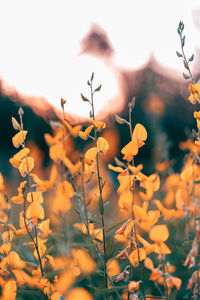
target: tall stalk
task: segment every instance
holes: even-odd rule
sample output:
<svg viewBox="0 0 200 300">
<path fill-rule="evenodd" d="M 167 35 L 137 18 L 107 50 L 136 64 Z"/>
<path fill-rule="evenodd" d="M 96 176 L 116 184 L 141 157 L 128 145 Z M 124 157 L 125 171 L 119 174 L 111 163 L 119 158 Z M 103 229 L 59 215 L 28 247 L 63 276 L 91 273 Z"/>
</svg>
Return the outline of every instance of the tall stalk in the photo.
<svg viewBox="0 0 200 300">
<path fill-rule="evenodd" d="M 104 209 L 102 191 L 102 185 L 100 172 L 99 159 L 99 154 L 97 153 L 96 159 L 97 175 L 99 191 L 99 210 L 101 217 L 101 223 L 103 235 L 103 254 L 104 264 L 104 268 L 106 271 L 106 272 L 104 272 L 105 287 L 107 288 L 108 281 L 107 280 L 107 275 L 106 256 L 105 257 L 106 251 L 106 237 L 105 232 L 104 213 Z M 92 115 L 92 119 L 95 120 L 94 103 L 94 92 L 96 91 L 93 91 L 92 81 L 91 79 L 90 89 L 91 95 L 91 99 Z M 94 131 L 95 137 L 94 135 L 94 140 L 95 148 L 97 145 L 97 130 L 95 127 Z"/>
<path fill-rule="evenodd" d="M 132 199 L 131 208 L 131 220 L 134 221 L 134 229 L 132 226 L 131 231 L 131 254 L 134 249 L 133 248 L 133 235 L 135 232 L 135 239 L 137 250 L 138 260 L 139 264 L 140 280 L 142 277 L 142 268 L 140 260 L 140 255 L 139 251 L 137 235 L 137 231 L 136 227 L 134 211 L 135 197 L 135 177 L 132 185 L 131 188 L 131 189 L 133 197 Z M 133 130 L 132 127 L 132 111 L 134 107 L 135 101 L 134 97 L 132 101 L 133 102 L 130 102 L 128 106 L 129 108 L 129 122 L 130 138 L 132 139 Z M 132 280 L 133 272 L 133 267 L 131 263 L 130 264 L 130 280 Z M 146 299 L 145 294 L 143 282 L 141 282 L 143 299 Z M 132 165 L 134 168 L 134 157 L 133 155 L 132 161 Z M 128 298 L 129 300 L 130 293 L 128 294 Z"/>
<path fill-rule="evenodd" d="M 37 254 L 40 268 L 42 276 L 44 276 L 44 272 L 42 264 L 42 260 L 39 252 L 38 241 L 38 234 L 36 225 L 34 223 L 33 225 L 35 237 L 35 240 L 34 238 L 29 230 L 28 225 L 27 227 L 27 222 L 25 214 L 26 214 L 26 198 L 25 189 L 23 193 L 24 203 L 23 209 L 24 211 L 24 224 L 28 234 L 30 237 L 35 247 Z M 33 203 L 33 193 L 31 180 L 28 162 L 27 157 L 26 155 L 26 163 L 27 173 L 28 183 L 30 190 L 31 196 L 31 200 Z M 20 106 L 18 113 L 20 117 L 20 130 L 22 133 L 23 135 L 23 122 L 22 117 L 24 112 L 23 111 L 21 107 Z M 22 148 L 25 148 L 25 144 L 23 141 L 22 146 Z"/>
</svg>

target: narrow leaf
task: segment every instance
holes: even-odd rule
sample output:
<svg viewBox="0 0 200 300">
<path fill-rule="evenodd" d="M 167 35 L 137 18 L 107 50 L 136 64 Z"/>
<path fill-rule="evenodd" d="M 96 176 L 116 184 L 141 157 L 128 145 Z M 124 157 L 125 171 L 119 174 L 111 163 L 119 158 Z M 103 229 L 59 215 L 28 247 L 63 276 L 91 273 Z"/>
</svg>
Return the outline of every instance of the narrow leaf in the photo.
<svg viewBox="0 0 200 300">
<path fill-rule="evenodd" d="M 106 234 L 107 233 L 123 225 L 128 219 L 124 219 L 126 220 L 121 221 L 118 223 L 113 225 L 106 230 Z"/>
<path fill-rule="evenodd" d="M 184 80 L 185 78 L 186 80 L 190 78 L 190 76 L 186 75 L 188 74 L 183 73 Z"/>
<path fill-rule="evenodd" d="M 105 259 L 106 263 L 112 255 L 113 250 L 114 238 L 115 237 L 111 237 L 108 241 L 106 245 Z"/>
<path fill-rule="evenodd" d="M 116 157 L 114 157 L 115 162 L 117 165 L 117 166 L 121 167 L 125 167 L 126 169 L 126 165 L 122 162 Z"/>
<path fill-rule="evenodd" d="M 90 102 L 88 98 L 87 98 L 82 94 L 81 93 L 81 97 L 84 102 Z"/>
<path fill-rule="evenodd" d="M 182 54 L 177 51 L 176 52 L 176 53 L 178 57 L 182 57 Z"/>
<path fill-rule="evenodd" d="M 123 289 L 127 289 L 127 285 L 122 285 L 124 286 L 118 286 L 112 287 L 108 289 L 109 288 L 102 289 L 104 288 L 95 288 L 93 287 L 95 292 L 95 296 L 102 295 L 110 294 Z"/>
<path fill-rule="evenodd" d="M 92 82 L 94 78 L 94 73 L 93 71 L 90 79 L 91 83 Z"/>
<path fill-rule="evenodd" d="M 117 123 L 121 124 L 125 124 L 129 125 L 129 122 L 128 121 L 124 119 L 119 117 L 119 116 L 115 114 L 115 118 L 117 122 Z"/>
<path fill-rule="evenodd" d="M 20 125 L 14 117 L 11 118 L 13 127 L 15 130 L 20 130 L 21 128 L 21 126 Z"/>
<path fill-rule="evenodd" d="M 191 60 L 191 63 L 194 59 L 194 53 L 189 59 L 190 62 Z"/>
<path fill-rule="evenodd" d="M 96 92 L 100 91 L 102 85 L 100 85 L 93 91 Z"/>
</svg>

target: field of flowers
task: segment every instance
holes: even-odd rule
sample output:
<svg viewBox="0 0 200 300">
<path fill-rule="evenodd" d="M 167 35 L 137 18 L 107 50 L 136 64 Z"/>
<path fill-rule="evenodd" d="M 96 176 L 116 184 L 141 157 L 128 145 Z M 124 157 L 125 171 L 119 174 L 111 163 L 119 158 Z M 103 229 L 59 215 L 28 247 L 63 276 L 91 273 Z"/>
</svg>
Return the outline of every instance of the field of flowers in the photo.
<svg viewBox="0 0 200 300">
<path fill-rule="evenodd" d="M 143 171 L 143 161 L 136 165 L 137 155 L 148 140 L 148 129 L 140 123 L 135 124 L 134 115 L 135 97 L 128 104 L 129 114 L 127 120 L 115 114 L 115 121 L 127 130 L 127 140 L 125 145 L 117 152 L 121 154 L 116 158 L 116 149 L 119 145 L 118 136 L 111 131 L 104 131 L 109 127 L 106 123 L 95 118 L 95 94 L 101 92 L 101 86 L 94 86 L 94 72 L 87 82 L 90 97 L 81 94 L 81 100 L 90 107 L 89 114 L 91 120 L 87 126 L 78 125 L 72 126 L 65 116 L 65 100 L 61 99 L 62 118 L 58 121 L 52 121 L 51 125 L 53 134 L 45 133 L 45 140 L 49 147 L 49 155 L 51 162 L 49 173 L 44 170 L 40 150 L 34 145 L 29 146 L 26 141 L 28 124 L 23 123 L 24 110 L 20 107 L 16 116 L 11 116 L 12 124 L 17 133 L 11 139 L 16 152 L 9 162 L 20 176 L 21 182 L 14 182 L 18 189 L 14 191 L 0 172 L 0 224 L 1 232 L 0 255 L 0 300 L 27 299 L 45 299 L 58 300 L 127 299 L 132 300 L 143 299 L 147 300 L 154 299 L 200 299 L 200 272 L 198 247 L 200 238 L 200 111 L 193 112 L 197 125 L 191 135 L 191 139 L 181 143 L 180 147 L 186 154 L 179 172 L 175 173 L 170 171 L 170 159 L 163 159 L 155 165 L 155 173 L 146 175 Z M 186 58 L 184 50 L 185 41 L 184 24 L 180 21 L 178 29 L 182 50 L 176 54 L 183 61 L 186 72 L 183 77 L 190 80 L 189 88 L 190 94 L 188 100 L 194 105 L 200 102 L 200 83 L 196 83 L 192 75 L 189 64 L 195 57 Z M 75 141 L 77 137 L 83 140 L 84 150 L 77 149 Z"/>
</svg>

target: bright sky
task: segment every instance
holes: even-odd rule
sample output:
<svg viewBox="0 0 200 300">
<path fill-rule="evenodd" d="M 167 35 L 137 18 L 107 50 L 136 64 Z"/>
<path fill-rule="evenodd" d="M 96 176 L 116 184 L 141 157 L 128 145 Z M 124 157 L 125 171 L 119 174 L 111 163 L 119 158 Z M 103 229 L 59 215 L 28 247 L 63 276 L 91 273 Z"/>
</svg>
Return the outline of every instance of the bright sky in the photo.
<svg viewBox="0 0 200 300">
<path fill-rule="evenodd" d="M 143 66 L 148 60 L 152 53 L 159 63 L 178 72 L 183 71 L 182 61 L 175 56 L 175 51 L 180 49 L 177 31 L 178 22 L 182 20 L 185 25 L 186 43 L 186 51 L 190 56 L 200 45 L 200 4 L 198 0 L 167 0 L 122 0 L 103 0 L 99 1 L 91 0 L 53 0 L 0 0 L 0 37 L 1 41 L 0 54 L 0 76 L 7 85 L 16 88 L 18 92 L 24 95 L 31 95 L 45 98 L 55 106 L 60 108 L 60 97 L 68 100 L 66 108 L 68 112 L 77 114 L 81 116 L 88 116 L 89 108 L 87 104 L 82 102 L 80 98 L 80 92 L 89 97 L 89 90 L 86 82 L 94 70 L 96 86 L 102 83 L 102 90 L 96 100 L 96 110 L 101 110 L 108 101 L 122 96 L 119 84 L 119 73 L 115 70 L 124 69 L 135 70 Z M 80 41 L 87 35 L 92 23 L 96 23 L 105 30 L 115 52 L 109 63 L 94 57 L 83 55 L 79 56 L 80 50 Z M 194 14 L 199 15 L 194 22 Z"/>
</svg>

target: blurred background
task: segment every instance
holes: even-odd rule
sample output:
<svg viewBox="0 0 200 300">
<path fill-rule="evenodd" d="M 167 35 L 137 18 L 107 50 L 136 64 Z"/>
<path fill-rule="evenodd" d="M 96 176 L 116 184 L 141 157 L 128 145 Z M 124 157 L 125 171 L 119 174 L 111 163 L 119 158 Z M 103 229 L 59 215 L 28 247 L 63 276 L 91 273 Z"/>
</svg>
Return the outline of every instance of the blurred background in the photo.
<svg viewBox="0 0 200 300">
<path fill-rule="evenodd" d="M 147 128 L 148 138 L 146 145 L 137 158 L 138 163 L 143 161 L 146 173 L 155 172 L 154 164 L 169 159 L 174 170 L 178 170 L 183 156 L 179 148 L 180 142 L 186 140 L 195 126 L 193 115 L 195 108 L 186 100 L 189 95 L 188 82 L 181 76 L 184 69 L 182 60 L 176 56 L 176 50 L 180 52 L 180 43 L 177 28 L 180 20 L 184 21 L 185 27 L 186 42 L 185 51 L 189 58 L 194 52 L 195 58 L 190 67 L 197 82 L 200 77 L 199 67 L 200 59 L 200 4 L 196 1 L 177 0 L 173 1 L 146 0 L 138 1 L 131 0 L 123 1 L 49 1 L 20 1 L 2 0 L 0 4 L 0 36 L 1 40 L 0 55 L 0 171 L 8 177 L 13 172 L 8 160 L 15 152 L 11 139 L 14 133 L 11 122 L 11 116 L 18 117 L 17 112 L 21 105 L 24 110 L 24 127 L 29 131 L 28 140 L 33 140 L 41 150 L 45 166 L 49 164 L 48 149 L 44 139 L 44 133 L 51 132 L 49 121 L 59 119 L 61 110 L 60 101 L 61 97 L 67 100 L 65 109 L 69 120 L 74 124 L 82 122 L 87 123 L 89 119 L 89 105 L 81 100 L 80 92 L 89 98 L 90 92 L 87 82 L 93 71 L 95 75 L 94 86 L 102 84 L 102 88 L 95 98 L 95 106 L 97 119 L 107 121 L 108 133 L 119 135 L 118 152 L 129 141 L 129 133 L 127 128 L 116 124 L 114 114 L 127 119 L 128 115 L 128 103 L 135 96 L 136 101 L 133 117 L 134 124 L 140 122 Z M 79 149 L 83 144 L 78 137 L 76 144 Z"/>
</svg>

